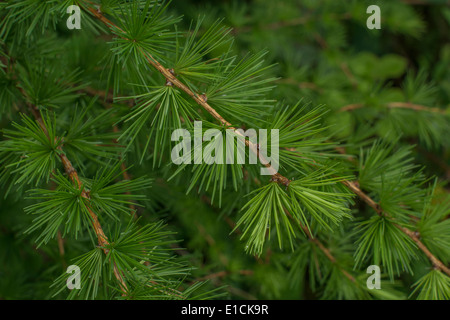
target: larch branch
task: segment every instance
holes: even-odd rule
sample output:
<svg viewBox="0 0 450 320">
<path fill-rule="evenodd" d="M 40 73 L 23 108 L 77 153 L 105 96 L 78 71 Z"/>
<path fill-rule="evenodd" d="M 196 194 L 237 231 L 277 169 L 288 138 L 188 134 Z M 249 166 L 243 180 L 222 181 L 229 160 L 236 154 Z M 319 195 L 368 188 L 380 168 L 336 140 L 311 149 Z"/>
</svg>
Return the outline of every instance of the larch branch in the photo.
<svg viewBox="0 0 450 320">
<path fill-rule="evenodd" d="M 304 225 L 299 221 L 297 221 L 300 227 L 304 232 L 307 236 L 309 240 L 315 244 L 325 255 L 332 263 L 338 266 L 340 270 L 350 281 L 355 282 L 356 282 L 355 278 L 343 268 L 342 267 L 337 265 L 337 260 L 336 259 L 331 253 L 331 251 L 326 247 L 322 243 L 320 240 L 312 235 L 308 227 Z M 294 218 L 287 209 L 283 209 L 288 217 L 294 220 L 296 220 Z"/>
<path fill-rule="evenodd" d="M 434 268 L 443 272 L 450 276 L 450 269 L 443 264 L 439 259 L 437 259 L 423 243 L 420 239 L 419 232 L 415 232 L 410 230 L 409 229 L 394 222 L 394 226 L 401 230 L 405 234 L 411 239 L 415 242 L 418 247 L 427 257 L 431 262 Z M 393 219 L 388 213 L 384 211 L 379 204 L 361 190 L 356 182 L 346 181 L 341 182 L 346 185 L 349 189 L 357 195 L 367 204 L 375 210 L 378 215 L 387 217 Z"/>
<path fill-rule="evenodd" d="M 202 107 L 217 120 L 219 121 L 221 125 L 225 126 L 229 129 L 235 130 L 235 133 L 243 137 L 244 137 L 245 143 L 253 153 L 257 155 L 266 168 L 268 168 L 272 175 L 272 180 L 288 186 L 290 182 L 290 180 L 279 173 L 269 163 L 258 151 L 258 146 L 245 138 L 242 133 L 237 130 L 232 124 L 223 118 L 207 101 L 207 97 L 202 94 L 198 94 L 194 92 L 176 77 L 171 69 L 167 69 L 162 65 L 150 54 L 144 51 L 141 47 L 137 47 L 148 63 L 161 73 L 165 78 L 167 82 L 183 91 L 193 99 L 198 104 Z M 110 28 L 115 28 L 123 32 L 123 30 L 103 15 L 99 9 L 97 10 L 90 6 L 84 9 L 86 9 L 93 15 Z"/>
<path fill-rule="evenodd" d="M 214 108 L 209 105 L 205 96 L 197 94 L 190 89 L 173 74 L 172 70 L 166 68 L 162 65 L 149 53 L 138 47 L 139 50 L 151 66 L 160 72 L 166 79 L 170 83 L 183 91 L 202 107 L 223 125 L 230 129 L 237 130 L 233 126 L 220 115 Z M 431 253 L 420 240 L 417 236 L 413 236 L 415 233 L 404 227 L 395 225 L 413 240 L 432 262 L 435 267 L 450 275 L 450 270 Z M 375 209 L 378 214 L 382 214 L 383 212 L 379 205 L 357 187 L 353 182 L 347 181 L 343 181 L 352 191 L 373 208 Z M 121 30 L 118 26 L 104 16 L 99 10 L 92 7 L 87 7 L 87 10 L 107 26 L 114 29 Z M 280 174 L 266 161 L 261 161 L 266 163 L 267 168 L 272 169 L 273 175 L 272 180 L 289 186 L 290 180 Z M 396 103 L 390 105 L 391 108 L 396 108 L 407 107 L 414 110 L 425 110 L 414 105 L 408 105 Z M 256 154 L 260 156 L 256 145 L 249 141 L 245 140 L 246 145 Z M 341 66 L 346 75 L 352 80 L 352 76 L 348 72 L 346 64 Z M 356 109 L 363 106 L 358 104 L 349 109 Z M 239 131 L 234 131 L 239 135 Z M 427 108 L 428 112 L 431 109 Z M 327 255 L 329 259 L 331 258 Z"/>
<path fill-rule="evenodd" d="M 431 112 L 432 113 L 446 114 L 446 110 L 435 107 L 429 107 L 408 102 L 389 102 L 385 104 L 387 108 L 392 109 L 399 108 L 403 109 L 407 109 L 417 111 Z M 356 104 L 351 104 L 344 106 L 339 109 L 339 112 L 351 111 L 357 109 L 363 108 L 365 105 L 362 103 L 354 103 Z"/>
<path fill-rule="evenodd" d="M 58 155 L 66 172 L 73 184 L 81 190 L 81 196 L 87 200 L 86 207 L 92 220 L 92 224 L 100 246 L 106 255 L 110 252 L 105 246 L 109 245 L 108 239 L 105 235 L 97 216 L 90 207 L 89 202 L 90 200 L 89 195 L 83 187 L 76 170 L 62 149 L 61 145 L 58 146 L 59 153 Z M 38 108 L 26 100 L 26 103 L 38 124 L 49 139 L 50 137 L 40 112 Z M 126 294 L 127 288 L 122 276 L 115 263 L 113 265 L 113 273 L 118 281 L 123 294 Z M 27 97 L 26 92 L 18 85 L 19 89 L 26 99 Z"/>
</svg>

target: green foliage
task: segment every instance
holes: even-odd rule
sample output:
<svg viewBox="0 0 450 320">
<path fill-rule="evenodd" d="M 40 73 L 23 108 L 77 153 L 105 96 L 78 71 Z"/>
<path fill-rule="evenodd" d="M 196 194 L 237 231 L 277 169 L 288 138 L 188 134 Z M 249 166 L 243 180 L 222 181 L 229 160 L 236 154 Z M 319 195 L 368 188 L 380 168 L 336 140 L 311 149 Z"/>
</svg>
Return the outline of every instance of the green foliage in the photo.
<svg viewBox="0 0 450 320">
<path fill-rule="evenodd" d="M 289 221 L 285 210 L 290 211 L 290 205 L 286 194 L 277 183 L 271 183 L 253 192 L 257 194 L 242 208 L 245 212 L 237 223 L 235 229 L 242 225 L 244 226 L 242 238 L 248 235 L 249 238 L 247 243 L 246 250 L 252 254 L 261 255 L 267 232 L 270 240 L 271 225 L 275 226 L 277 237 L 280 248 L 282 247 L 282 235 L 286 233 L 292 248 L 292 239 L 295 235 L 292 223 Z"/>
<path fill-rule="evenodd" d="M 0 3 L 0 202 L 0 298 L 75 299 L 201 299 L 228 298 L 301 299 L 450 299 L 450 281 L 445 269 L 430 261 L 430 253 L 447 267 L 450 260 L 450 235 L 448 190 L 450 51 L 444 41 L 449 20 L 448 9 L 438 3 L 415 6 L 399 1 L 265 0 L 208 2 L 140 0 L 64 1 L 11 0 Z M 280 156 L 269 165 L 278 172 L 270 177 L 261 175 L 262 164 L 249 161 L 273 143 Z M 376 4 L 382 7 L 382 30 L 366 29 L 367 5 Z M 82 30 L 66 29 L 67 6 L 77 4 L 82 10 Z M 368 265 L 381 266 L 382 290 L 369 290 L 366 285 Z M 81 268 L 81 290 L 68 290 L 66 267 L 73 264 Z M 192 146 L 181 157 L 190 163 L 174 164 L 172 150 L 184 141 Z M 266 140 L 251 135 L 251 129 L 269 130 Z M 185 128 L 185 140 L 174 141 L 173 131 Z M 280 133 L 277 144 L 269 131 Z M 191 138 L 197 132 L 202 134 L 202 141 Z"/>
<path fill-rule="evenodd" d="M 37 239 L 38 245 L 46 244 L 52 239 L 56 237 L 58 231 L 63 225 L 63 236 L 70 233 L 76 237 L 82 229 L 88 227 L 91 223 L 88 206 L 84 198 L 83 199 L 81 190 L 76 187 L 66 178 L 59 173 L 55 176 L 54 181 L 57 185 L 56 190 L 36 189 L 30 190 L 30 198 L 41 201 L 25 208 L 25 212 L 36 215 L 32 226 L 25 232 L 32 232 L 41 229 L 43 229 Z"/>
<path fill-rule="evenodd" d="M 14 183 L 24 183 L 37 185 L 42 181 L 48 181 L 51 171 L 55 170 L 58 153 L 58 148 L 61 143 L 61 139 L 57 137 L 55 132 L 56 120 L 54 116 L 51 118 L 48 114 L 41 120 L 47 131 L 35 121 L 25 115 L 22 115 L 23 126 L 14 122 L 13 127 L 17 130 L 4 130 L 4 136 L 9 139 L 2 141 L 1 151 L 7 154 L 9 153 L 12 157 L 13 161 L 7 162 L 10 158 L 6 157 L 3 168 L 11 174 L 16 176 Z"/>
<path fill-rule="evenodd" d="M 276 113 L 270 125 L 270 129 L 278 129 L 279 137 L 279 141 L 280 165 L 288 169 L 295 170 L 300 173 L 317 161 L 326 159 L 327 154 L 333 147 L 332 143 L 326 142 L 327 138 L 321 135 L 326 129 L 321 122 L 321 115 L 324 109 L 320 107 L 307 111 L 307 106 L 299 102 L 293 106 L 286 106 L 279 109 Z"/>
<path fill-rule="evenodd" d="M 414 284 L 415 290 L 410 294 L 413 295 L 419 293 L 417 297 L 418 300 L 448 300 L 450 297 L 450 282 L 448 277 L 444 275 L 440 272 L 433 270 L 424 276 Z"/>
<path fill-rule="evenodd" d="M 339 185 L 340 181 L 346 180 L 350 177 L 337 177 L 333 176 L 333 169 L 318 169 L 303 177 L 289 183 L 289 192 L 290 196 L 293 201 L 292 205 L 294 214 L 299 221 L 309 227 L 310 223 L 316 224 L 314 227 L 322 226 L 332 232 L 332 226 L 338 226 L 344 218 L 351 218 L 347 204 L 348 200 L 351 196 L 347 190 Z M 306 214 L 310 214 L 311 218 L 305 219 Z M 309 223 L 308 220 L 312 221 Z"/>
<path fill-rule="evenodd" d="M 263 58 L 266 52 L 259 53 L 245 57 L 236 63 L 234 59 L 225 61 L 219 72 L 223 75 L 217 78 L 208 88 L 205 93 L 211 105 L 221 114 L 232 120 L 237 119 L 238 123 L 245 119 L 250 124 L 255 120 L 255 112 L 264 114 L 264 108 L 269 106 L 270 101 L 264 98 L 264 95 L 273 87 L 269 84 L 275 79 L 267 77 L 263 78 L 264 72 L 268 67 L 263 66 Z"/>
<path fill-rule="evenodd" d="M 154 140 L 153 150 L 157 155 L 162 153 L 162 150 L 166 150 L 170 149 L 170 137 L 173 130 L 182 128 L 182 118 L 188 129 L 192 126 L 190 122 L 183 119 L 195 119 L 196 112 L 190 104 L 181 96 L 179 91 L 169 86 L 150 88 L 149 92 L 134 97 L 141 101 L 136 108 L 125 117 L 123 121 L 132 123 L 124 132 L 119 139 L 132 142 L 143 128 L 150 124 L 152 128 L 146 142 L 145 148 L 146 150 L 151 140 Z M 155 156 L 153 159 L 153 165 L 160 165 L 162 158 Z"/>
<path fill-rule="evenodd" d="M 74 92 L 81 88 L 78 86 L 68 87 L 66 83 L 75 83 L 77 72 L 75 71 L 64 76 L 64 82 L 58 78 L 59 74 L 57 73 L 56 68 L 49 71 L 46 67 L 47 61 L 43 60 L 36 61 L 37 67 L 23 66 L 25 67 L 19 66 L 19 74 L 21 81 L 20 87 L 26 92 L 27 101 L 37 107 L 58 107 L 58 105 L 71 102 L 76 96 Z M 42 81 L 43 78 L 47 81 Z"/>
<path fill-rule="evenodd" d="M 97 297 L 100 284 L 100 279 L 103 278 L 105 282 L 108 278 L 104 276 L 105 259 L 102 250 L 99 248 L 95 248 L 76 259 L 74 264 L 84 271 L 81 275 L 80 282 L 84 283 L 83 289 L 78 291 L 78 290 L 71 291 L 68 298 L 73 299 L 78 297 L 82 299 L 93 299 Z M 70 274 L 63 274 L 54 282 L 59 284 L 59 291 L 56 291 L 54 295 L 58 294 L 67 288 L 65 284 Z"/>
<path fill-rule="evenodd" d="M 118 36 L 113 43 L 112 52 L 119 57 L 119 62 L 124 64 L 132 55 L 139 66 L 145 64 L 145 62 L 142 56 L 142 49 L 158 60 L 163 59 L 167 52 L 173 49 L 173 42 L 174 32 L 170 30 L 173 25 L 179 21 L 179 18 L 174 18 L 164 14 L 169 3 L 158 3 L 158 1 L 145 1 L 142 5 L 139 1 L 135 1 L 128 4 L 119 6 L 118 10 L 114 12 L 119 26 L 112 31 Z"/>
<path fill-rule="evenodd" d="M 423 214 L 420 221 L 418 224 L 419 231 L 424 243 L 431 249 L 434 254 L 446 264 L 448 264 L 450 255 L 449 249 L 447 245 L 450 241 L 449 237 L 450 235 L 449 221 L 448 217 L 450 213 L 450 202 L 447 196 L 442 199 L 438 199 L 439 202 L 433 204 L 429 202 L 426 205 L 423 210 Z"/>
<path fill-rule="evenodd" d="M 220 19 L 211 25 L 203 34 L 199 35 L 199 31 L 204 17 L 198 19 L 194 28 L 187 33 L 184 37 L 182 44 L 179 36 L 177 39 L 177 47 L 180 47 L 176 52 L 176 56 L 173 69 L 178 76 L 187 83 L 188 87 L 195 88 L 193 81 L 198 81 L 202 82 L 206 79 L 214 80 L 214 78 L 221 75 L 215 70 L 221 62 L 219 58 L 212 58 L 208 61 L 204 62 L 203 57 L 210 54 L 219 48 L 228 44 L 231 38 L 227 37 L 231 30 L 222 25 Z"/>
<path fill-rule="evenodd" d="M 178 155 L 182 159 L 184 157 L 190 161 L 183 162 L 168 180 L 170 181 L 191 166 L 192 175 L 186 193 L 189 193 L 193 188 L 197 186 L 199 192 L 211 190 L 211 203 L 214 203 L 217 194 L 218 198 L 219 208 L 222 204 L 222 193 L 230 183 L 236 192 L 242 184 L 244 176 L 243 170 L 244 170 L 243 164 L 247 158 L 248 152 L 242 149 L 244 145 L 244 138 L 236 133 L 231 133 L 222 127 L 211 123 L 203 123 L 201 133 L 203 138 L 201 143 L 196 144 L 195 139 L 184 137 L 187 141 L 183 141 L 191 144 L 190 152 L 185 155 Z M 214 129 L 218 131 L 214 133 L 207 133 L 209 129 Z M 196 130 L 200 133 L 199 128 L 194 128 L 194 135 Z M 228 162 L 231 158 L 233 163 Z M 228 139 L 232 139 L 231 143 Z M 198 157 L 201 153 L 202 157 Z"/>
<path fill-rule="evenodd" d="M 360 265 L 368 258 L 376 265 L 381 265 L 385 266 L 387 272 L 392 280 L 395 273 L 399 274 L 402 271 L 412 272 L 411 265 L 411 261 L 416 258 L 415 247 L 414 242 L 409 238 L 390 220 L 384 217 L 375 216 L 370 219 L 358 225 L 362 234 L 357 244 L 357 250 L 354 255 L 356 259 L 355 264 Z M 371 257 L 367 256 L 370 252 Z"/>
</svg>

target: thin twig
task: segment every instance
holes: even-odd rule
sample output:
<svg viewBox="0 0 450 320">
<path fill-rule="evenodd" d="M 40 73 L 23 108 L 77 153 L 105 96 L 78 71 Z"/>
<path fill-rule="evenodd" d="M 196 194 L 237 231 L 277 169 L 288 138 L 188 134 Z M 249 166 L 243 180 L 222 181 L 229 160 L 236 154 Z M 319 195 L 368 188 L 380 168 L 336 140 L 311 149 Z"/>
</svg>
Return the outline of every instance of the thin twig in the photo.
<svg viewBox="0 0 450 320">
<path fill-rule="evenodd" d="M 243 137 L 246 145 L 252 152 L 258 156 L 261 162 L 270 172 L 272 176 L 272 180 L 285 185 L 289 186 L 290 180 L 279 173 L 272 167 L 267 159 L 266 159 L 259 153 L 257 145 L 246 139 L 244 135 L 234 127 L 233 127 L 231 123 L 226 120 L 212 107 L 207 103 L 207 97 L 203 94 L 198 94 L 194 92 L 176 77 L 172 69 L 167 69 L 162 65 L 150 54 L 138 46 L 138 49 L 149 63 L 152 66 L 162 74 L 166 78 L 166 82 L 180 89 L 190 96 L 195 101 L 224 126 L 235 131 L 235 133 Z M 115 28 L 118 30 L 123 32 L 123 30 L 107 18 L 98 10 L 91 7 L 87 7 L 88 11 L 110 28 Z"/>
<path fill-rule="evenodd" d="M 431 262 L 434 268 L 443 272 L 450 276 L 450 269 L 445 266 L 442 262 L 433 255 L 430 251 L 421 241 L 419 232 L 409 230 L 409 229 L 394 222 L 393 224 L 416 243 L 419 248 L 428 258 Z M 361 190 L 356 182 L 346 181 L 341 182 L 346 185 L 349 189 L 359 196 L 362 200 L 375 210 L 378 215 L 387 217 L 393 220 L 391 216 L 381 208 L 382 207 Z"/>
<path fill-rule="evenodd" d="M 77 91 L 80 93 L 84 93 L 88 95 L 93 97 L 97 96 L 101 98 L 101 101 L 107 109 L 111 108 L 111 104 L 115 103 L 114 99 L 114 95 L 112 91 L 111 90 L 107 92 L 102 90 L 98 90 L 91 87 L 85 87 Z M 135 106 L 134 99 L 121 99 L 121 104 L 124 104 L 130 107 L 131 107 Z"/>
<path fill-rule="evenodd" d="M 416 111 L 421 111 L 435 113 L 446 114 L 446 110 L 434 107 L 429 107 L 421 105 L 411 103 L 407 102 L 390 102 L 385 104 L 387 108 L 392 109 L 397 108 L 408 109 Z M 363 108 L 365 105 L 362 103 L 354 103 L 356 104 L 351 104 L 344 106 L 339 109 L 339 112 L 351 111 L 357 109 Z"/>
<path fill-rule="evenodd" d="M 285 84 L 294 85 L 301 89 L 308 89 L 316 91 L 320 93 L 324 92 L 323 91 L 323 89 L 317 86 L 318 85 L 312 82 L 299 82 L 292 78 L 283 78 L 285 79 L 281 79 L 274 81 L 277 83 Z"/>
<path fill-rule="evenodd" d="M 66 172 L 73 184 L 81 190 L 81 196 L 87 200 L 86 207 L 92 220 L 92 224 L 100 246 L 107 256 L 110 251 L 105 247 L 109 245 L 108 239 L 104 233 L 100 223 L 99 224 L 98 218 L 89 205 L 90 199 L 88 192 L 84 188 L 80 180 L 77 172 L 70 161 L 65 154 L 60 144 L 57 148 L 59 152 L 58 155 Z M 38 108 L 26 100 L 27 105 L 46 136 L 50 139 L 49 134 Z M 115 263 L 113 265 L 113 272 L 116 278 L 119 282 L 120 287 L 124 295 L 127 293 L 127 287 Z M 26 99 L 27 95 L 22 87 L 18 86 L 19 89 Z"/>
<path fill-rule="evenodd" d="M 430 112 L 446 114 L 446 110 L 434 107 L 428 107 L 420 105 L 407 102 L 391 102 L 387 104 L 388 109 L 389 108 L 402 108 L 409 109 L 417 111 L 423 111 Z"/>
<path fill-rule="evenodd" d="M 341 70 L 342 70 L 349 80 L 355 90 L 358 86 L 358 82 L 355 77 L 350 70 L 350 69 L 347 63 L 344 62 L 340 64 Z"/>
<path fill-rule="evenodd" d="M 207 275 L 203 277 L 198 278 L 192 282 L 194 283 L 212 279 L 217 278 L 221 278 L 234 273 L 237 273 L 241 275 L 253 275 L 255 271 L 251 270 L 239 270 L 236 272 L 229 271 L 227 270 L 223 270 L 225 271 L 221 271 Z"/>
<path fill-rule="evenodd" d="M 81 191 L 81 197 L 86 200 L 86 207 L 92 220 L 92 224 L 97 237 L 99 245 L 107 256 L 110 250 L 105 247 L 109 246 L 109 242 L 107 236 L 105 235 L 97 216 L 93 211 L 90 206 L 90 198 L 89 194 L 83 186 L 76 170 L 71 163 L 63 151 L 61 146 L 57 147 L 60 151 L 59 156 L 62 162 L 67 175 L 68 175 L 74 185 L 78 187 Z M 124 295 L 126 294 L 128 290 L 121 273 L 118 269 L 117 265 L 113 262 L 113 272 L 116 278 L 119 282 L 120 287 Z"/>
<path fill-rule="evenodd" d="M 394 226 L 399 229 L 414 241 L 421 250 L 422 250 L 432 263 L 435 268 L 440 270 L 444 272 L 450 276 L 450 269 L 448 268 L 430 252 L 428 248 L 420 241 L 420 236 L 418 232 L 414 232 L 405 227 L 398 224 L 394 222 Z M 369 196 L 361 190 L 358 182 L 346 181 L 345 180 L 340 182 L 345 185 L 354 193 L 367 204 L 380 216 L 384 216 L 394 220 L 389 214 L 382 209 L 382 207 Z M 342 155 L 345 150 L 340 150 L 340 152 Z"/>
<path fill-rule="evenodd" d="M 340 270 L 350 281 L 355 282 L 356 282 L 355 278 L 351 275 L 343 268 L 337 264 L 337 262 L 336 258 L 332 255 L 330 250 L 322 244 L 319 239 L 313 236 L 310 231 L 308 227 L 304 225 L 299 221 L 297 221 L 300 227 L 304 232 L 307 236 L 309 240 L 315 244 L 325 255 L 333 264 L 337 265 Z M 293 216 L 290 214 L 288 210 L 284 208 L 284 210 L 287 216 L 293 220 L 295 220 Z"/>
<path fill-rule="evenodd" d="M 325 255 L 333 264 L 337 265 L 337 261 L 335 257 L 331 254 L 330 250 L 322 244 L 323 243 L 318 240 L 318 238 L 312 236 L 312 235 L 307 227 L 301 224 L 299 225 L 302 229 L 307 235 L 310 241 L 312 241 Z M 355 278 L 351 275 L 343 268 L 341 266 L 337 266 L 340 270 L 350 281 L 355 282 L 356 282 Z"/>
<path fill-rule="evenodd" d="M 169 82 L 186 93 L 217 120 L 223 125 L 230 129 L 237 130 L 227 121 L 212 107 L 208 104 L 206 96 L 197 94 L 190 89 L 175 76 L 172 70 L 168 69 L 163 66 L 150 54 L 144 51 L 142 48 L 138 47 L 138 49 L 149 63 L 165 77 L 167 82 Z M 270 165 L 268 161 L 259 154 L 257 146 L 250 141 L 245 140 L 246 145 L 256 154 L 259 155 L 261 162 L 268 163 L 264 165 L 274 174 L 272 180 L 289 186 L 290 180 L 280 174 Z M 417 243 L 419 247 L 432 261 L 435 267 L 445 272 L 450 276 L 450 270 L 447 268 L 436 258 L 429 251 L 420 241 L 417 236 L 413 237 L 408 233 L 409 229 L 399 226 L 401 230 Z M 120 28 L 104 16 L 100 11 L 91 7 L 86 8 L 97 18 L 110 28 L 115 28 L 124 32 Z M 362 192 L 359 188 L 353 189 L 348 187 L 376 210 L 381 210 L 378 205 L 369 197 Z M 357 86 L 352 75 L 349 71 L 347 64 L 342 64 L 341 67 L 344 72 L 349 78 L 353 85 Z M 343 181 L 346 185 L 356 187 L 350 181 Z M 238 134 L 243 135 L 238 131 L 234 131 Z"/>
<path fill-rule="evenodd" d="M 307 23 L 310 19 L 309 15 L 305 17 L 300 17 L 289 20 L 283 21 L 279 21 L 264 25 L 258 26 L 262 30 L 269 30 L 273 31 L 284 27 L 296 26 L 301 25 Z M 241 27 L 237 27 L 233 28 L 232 33 L 234 35 L 236 35 L 240 33 L 244 33 L 252 31 L 254 28 L 254 26 L 243 26 Z"/>
</svg>

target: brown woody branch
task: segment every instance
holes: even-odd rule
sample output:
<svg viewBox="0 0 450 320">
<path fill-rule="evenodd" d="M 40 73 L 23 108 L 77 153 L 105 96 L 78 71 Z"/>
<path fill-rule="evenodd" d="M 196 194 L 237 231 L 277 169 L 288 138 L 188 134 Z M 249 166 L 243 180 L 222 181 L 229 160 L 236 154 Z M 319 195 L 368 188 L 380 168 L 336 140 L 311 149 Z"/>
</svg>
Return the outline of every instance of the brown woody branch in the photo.
<svg viewBox="0 0 450 320">
<path fill-rule="evenodd" d="M 213 107 L 208 104 L 207 97 L 203 94 L 198 94 L 194 92 L 176 77 L 172 69 L 167 69 L 162 65 L 150 54 L 139 47 L 137 47 L 142 54 L 151 66 L 152 66 L 162 74 L 166 78 L 166 82 L 180 89 L 190 96 L 194 101 L 202 107 L 217 120 L 223 125 L 235 131 L 236 134 L 244 137 L 246 146 L 248 146 L 251 151 L 257 155 L 266 168 L 268 168 L 272 175 L 272 180 L 288 186 L 291 181 L 276 171 L 263 156 L 259 154 L 257 145 L 246 139 L 241 132 L 237 131 L 235 127 L 221 116 Z M 123 32 L 123 30 L 103 15 L 98 8 L 97 10 L 92 7 L 87 7 L 86 9 L 93 15 L 110 28 L 115 28 Z"/>
<path fill-rule="evenodd" d="M 400 108 L 409 109 L 417 111 L 422 111 L 445 114 L 447 112 L 444 110 L 439 108 L 433 107 L 428 107 L 420 105 L 407 102 L 391 102 L 387 104 L 388 109 L 389 108 Z"/>
<path fill-rule="evenodd" d="M 82 198 L 86 200 L 86 207 L 92 220 L 92 225 L 98 240 L 98 243 L 106 255 L 110 252 L 106 248 L 109 244 L 108 239 L 104 233 L 100 223 L 99 224 L 98 218 L 89 205 L 90 199 L 88 192 L 83 187 L 76 170 L 65 154 L 60 144 L 58 147 L 59 153 L 58 155 L 66 172 L 73 184 L 81 190 L 82 190 L 81 194 Z M 48 138 L 50 139 L 48 132 L 39 110 L 36 106 L 27 101 L 26 103 L 39 125 Z M 127 293 L 127 287 L 119 270 L 114 262 L 113 267 L 113 272 L 116 278 L 119 282 L 120 287 L 124 295 Z M 26 92 L 19 85 L 18 88 L 24 96 L 26 99 L 27 97 Z"/>
<path fill-rule="evenodd" d="M 429 250 L 420 240 L 420 235 L 418 231 L 414 232 L 396 223 L 393 224 L 414 241 L 417 245 L 424 253 L 432 263 L 433 267 L 444 272 L 450 276 L 450 269 L 446 267 L 443 263 L 432 254 Z M 345 185 L 362 200 L 367 204 L 380 216 L 385 216 L 393 220 L 393 219 L 388 213 L 383 211 L 382 207 L 369 196 L 361 190 L 358 182 L 344 181 L 341 182 Z M 345 154 L 345 149 L 338 149 L 338 153 Z"/>
<path fill-rule="evenodd" d="M 302 25 L 306 23 L 311 20 L 310 19 L 308 15 L 307 17 L 300 17 L 289 20 L 283 21 L 279 21 L 275 22 L 265 25 L 259 26 L 261 30 L 269 30 L 273 31 L 278 29 L 280 28 L 294 26 Z M 255 28 L 252 26 L 244 26 L 240 27 L 235 27 L 232 31 L 233 35 L 235 35 L 239 33 L 244 33 L 252 31 Z"/>
<path fill-rule="evenodd" d="M 300 226 L 305 233 L 306 233 L 308 237 L 313 243 L 317 245 L 317 246 L 333 264 L 336 264 L 337 262 L 336 258 L 331 254 L 330 250 L 323 245 L 318 239 L 312 236 L 309 230 L 306 226 L 302 225 L 300 225 Z M 352 282 L 356 282 L 355 278 L 343 268 L 339 267 L 340 271 Z"/>
<path fill-rule="evenodd" d="M 435 257 L 425 245 L 421 241 L 419 232 L 409 230 L 409 229 L 394 222 L 394 226 L 401 230 L 405 234 L 411 239 L 415 242 L 418 247 L 427 257 L 431 262 L 434 268 L 443 272 L 450 276 L 450 269 L 445 266 L 440 260 Z M 367 204 L 374 209 L 379 216 L 384 216 L 394 220 L 390 215 L 381 208 L 382 207 L 366 194 L 359 188 L 358 183 L 349 181 L 343 181 L 342 183 L 346 185 L 349 189 L 357 195 Z"/>
<path fill-rule="evenodd" d="M 81 190 L 81 196 L 85 201 L 86 207 L 92 220 L 92 224 L 95 233 L 97 237 L 99 246 L 101 247 L 106 256 L 109 254 L 109 249 L 105 248 L 110 244 L 106 235 L 105 235 L 97 216 L 92 209 L 89 204 L 90 200 L 89 194 L 83 186 L 76 170 L 71 163 L 63 151 L 61 146 L 57 147 L 60 151 L 59 156 L 62 163 L 66 172 L 73 184 Z M 117 265 L 113 262 L 113 272 L 116 278 L 119 282 L 120 288 L 125 296 L 127 292 L 127 287 L 122 276 L 122 275 L 118 269 Z"/>
<path fill-rule="evenodd" d="M 446 110 L 434 107 L 429 107 L 421 105 L 411 103 L 407 102 L 388 102 L 390 103 L 386 103 L 386 107 L 390 109 L 400 108 L 404 109 L 408 109 L 416 111 L 421 111 L 435 113 L 446 114 Z M 351 104 L 344 106 L 343 107 L 339 109 L 339 112 L 351 111 L 357 109 L 363 108 L 365 105 L 362 103 L 357 103 L 355 104 Z"/>
<path fill-rule="evenodd" d="M 148 62 L 166 78 L 166 81 L 180 89 L 190 96 L 196 102 L 222 124 L 230 129 L 237 130 L 227 121 L 212 107 L 208 104 L 206 96 L 197 94 L 190 89 L 175 76 L 172 70 L 164 67 L 150 54 L 144 51 L 141 47 L 138 48 Z M 450 270 L 431 253 L 414 233 L 407 228 L 396 225 L 417 244 L 420 249 L 424 252 L 431 261 L 436 269 L 442 270 L 450 276 Z M 265 166 L 273 172 L 272 180 L 289 186 L 290 180 L 280 174 L 264 159 L 259 154 L 257 146 L 248 140 L 244 141 L 251 151 L 260 156 L 260 161 L 267 163 Z M 366 195 L 353 183 L 349 181 L 343 181 L 351 190 L 372 207 L 375 209 L 378 214 L 383 212 L 379 205 Z M 99 9 L 88 7 L 88 11 L 110 28 L 115 28 L 122 31 L 120 28 L 102 14 Z M 422 106 L 400 103 L 394 103 L 389 106 L 391 108 L 407 108 L 415 110 L 425 110 L 435 112 L 434 108 L 427 108 Z M 352 75 L 348 72 L 348 68 L 345 64 L 341 66 L 346 75 L 352 79 Z M 359 108 L 362 106 L 356 106 L 351 109 Z M 238 134 L 241 135 L 239 131 L 234 131 Z M 330 259 L 330 256 L 326 256 Z M 309 233 L 311 237 L 313 236 Z"/>
<path fill-rule="evenodd" d="M 300 223 L 300 221 L 297 221 L 300 227 L 304 232 L 307 236 L 309 240 L 315 244 L 325 255 L 332 263 L 337 265 L 337 261 L 335 257 L 331 254 L 331 251 L 320 242 L 320 240 L 312 235 L 308 227 Z M 340 270 L 350 281 L 355 282 L 356 282 L 355 278 L 350 274 L 343 268 L 339 266 L 338 267 Z M 285 212 L 288 217 L 294 220 L 295 220 L 291 214 L 285 209 L 284 210 Z"/>
<path fill-rule="evenodd" d="M 221 271 L 214 273 L 210 274 L 206 276 L 198 278 L 197 279 L 192 282 L 194 283 L 212 279 L 217 278 L 221 278 L 231 274 L 233 274 L 233 272 L 232 271 L 224 270 L 225 271 Z M 237 273 L 241 275 L 253 275 L 255 271 L 251 270 L 240 270 L 235 273 Z"/>
<path fill-rule="evenodd" d="M 84 93 L 88 95 L 93 97 L 97 96 L 101 98 L 101 102 L 107 109 L 111 108 L 111 104 L 115 103 L 113 94 L 110 89 L 110 91 L 98 90 L 91 87 L 85 87 L 77 91 L 80 93 Z M 122 103 L 130 107 L 134 107 L 134 100 L 132 99 L 124 99 L 123 98 Z"/>
</svg>

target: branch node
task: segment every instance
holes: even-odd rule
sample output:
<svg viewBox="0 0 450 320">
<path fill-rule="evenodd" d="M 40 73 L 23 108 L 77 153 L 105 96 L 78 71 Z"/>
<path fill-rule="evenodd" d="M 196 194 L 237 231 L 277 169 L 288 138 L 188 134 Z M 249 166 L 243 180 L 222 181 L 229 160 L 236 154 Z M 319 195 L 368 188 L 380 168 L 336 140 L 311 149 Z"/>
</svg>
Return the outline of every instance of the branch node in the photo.
<svg viewBox="0 0 450 320">
<path fill-rule="evenodd" d="M 199 96 L 200 98 L 201 99 L 205 102 L 207 102 L 208 98 L 207 100 L 207 97 L 205 93 L 203 93 Z"/>
<path fill-rule="evenodd" d="M 282 184 L 286 186 L 286 191 L 291 181 L 287 178 L 283 176 L 278 173 L 277 173 L 273 175 L 272 176 L 270 180 L 272 182 L 276 182 Z"/>
</svg>

